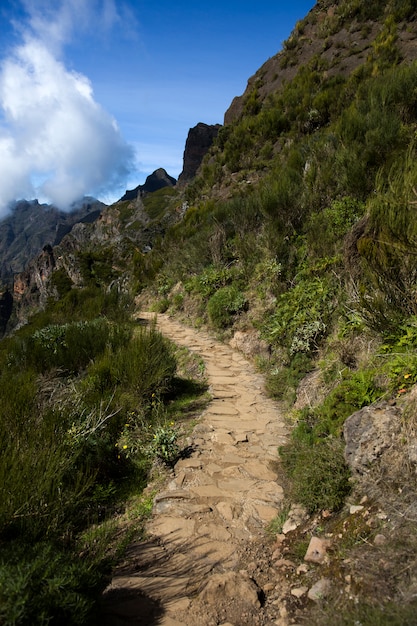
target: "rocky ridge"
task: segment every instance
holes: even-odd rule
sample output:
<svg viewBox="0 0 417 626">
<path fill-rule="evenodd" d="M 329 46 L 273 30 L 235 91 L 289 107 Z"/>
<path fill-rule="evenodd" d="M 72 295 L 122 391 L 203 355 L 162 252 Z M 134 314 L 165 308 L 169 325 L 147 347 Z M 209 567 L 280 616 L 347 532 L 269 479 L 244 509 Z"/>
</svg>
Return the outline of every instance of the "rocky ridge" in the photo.
<svg viewBox="0 0 417 626">
<path fill-rule="evenodd" d="M 283 49 L 264 63 L 253 76 L 248 79 L 247 86 L 243 94 L 235 97 L 225 113 L 224 125 L 230 124 L 241 116 L 250 95 L 255 93 L 259 103 L 265 102 L 269 96 L 278 92 L 295 77 L 301 66 L 314 62 L 316 66 L 326 68 L 326 77 L 349 75 L 362 64 L 372 52 L 375 39 L 381 31 L 381 24 L 375 17 L 366 20 L 355 17 L 354 10 L 339 8 L 336 3 L 323 0 L 317 3 L 304 18 L 298 22 L 289 37 L 283 44 Z M 415 35 L 415 22 L 406 22 L 401 25 L 396 34 L 396 43 L 400 57 L 408 62 L 417 59 L 417 47 Z"/>
</svg>

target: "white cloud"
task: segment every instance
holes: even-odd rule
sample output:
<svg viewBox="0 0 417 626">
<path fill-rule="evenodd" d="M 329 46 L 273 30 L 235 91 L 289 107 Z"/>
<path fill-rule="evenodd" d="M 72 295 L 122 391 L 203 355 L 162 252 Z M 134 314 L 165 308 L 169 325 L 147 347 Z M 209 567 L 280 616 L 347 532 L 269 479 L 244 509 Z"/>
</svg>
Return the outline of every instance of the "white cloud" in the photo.
<svg viewBox="0 0 417 626">
<path fill-rule="evenodd" d="M 81 0 L 67 0 L 59 5 L 53 15 L 46 11 L 42 13 L 42 7 L 52 3 L 36 2 L 36 8 L 30 14 L 30 24 L 23 33 L 23 42 L 0 64 L 0 215 L 10 200 L 36 194 L 64 208 L 85 194 L 100 194 L 115 186 L 122 186 L 132 166 L 134 157 L 133 148 L 124 141 L 116 122 L 95 100 L 90 82 L 84 75 L 68 70 L 59 58 L 60 47 L 70 38 L 74 23 L 74 11 L 79 11 L 78 16 L 81 21 L 92 16 L 84 9 L 88 4 L 90 12 L 94 3 Z M 113 0 L 106 0 L 103 5 L 106 9 L 104 19 L 107 26 L 118 18 Z"/>
</svg>

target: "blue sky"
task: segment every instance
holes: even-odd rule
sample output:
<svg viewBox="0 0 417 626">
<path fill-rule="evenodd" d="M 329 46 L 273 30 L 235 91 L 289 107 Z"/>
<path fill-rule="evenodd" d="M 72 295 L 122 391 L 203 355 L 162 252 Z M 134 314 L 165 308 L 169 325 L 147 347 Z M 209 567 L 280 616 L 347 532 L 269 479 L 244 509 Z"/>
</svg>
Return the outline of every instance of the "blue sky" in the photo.
<svg viewBox="0 0 417 626">
<path fill-rule="evenodd" d="M 209 124 L 222 123 L 224 114 L 234 97 L 244 91 L 248 79 L 270 57 L 277 53 L 295 25 L 315 4 L 314 0 L 249 2 L 228 0 L 206 2 L 130 0 L 8 0 L 0 6 L 0 216 L 8 200 L 21 197 L 39 197 L 65 207 L 78 195 L 91 194 L 109 202 L 121 196 L 125 190 L 144 182 L 146 176 L 160 166 L 176 177 L 181 173 L 184 146 L 189 128 L 201 121 Z"/>
</svg>

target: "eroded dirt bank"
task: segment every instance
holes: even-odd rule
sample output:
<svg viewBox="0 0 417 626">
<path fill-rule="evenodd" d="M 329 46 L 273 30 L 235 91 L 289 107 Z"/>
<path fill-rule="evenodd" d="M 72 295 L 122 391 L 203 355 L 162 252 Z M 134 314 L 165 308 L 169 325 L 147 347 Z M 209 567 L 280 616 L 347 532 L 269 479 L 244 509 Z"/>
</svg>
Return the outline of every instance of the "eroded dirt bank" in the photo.
<svg viewBox="0 0 417 626">
<path fill-rule="evenodd" d="M 158 315 L 157 321 L 160 331 L 179 345 L 185 346 L 199 354 L 205 361 L 212 400 L 192 434 L 192 455 L 176 464 L 173 478 L 155 499 L 153 515 L 147 527 L 148 541 L 130 546 L 126 560 L 117 568 L 111 584 L 104 594 L 104 623 L 108 626 L 132 624 L 171 626 L 211 626 L 217 624 L 232 624 L 236 626 L 285 623 L 272 581 L 278 581 L 279 576 L 266 552 L 272 550 L 271 546 L 266 547 L 265 528 L 278 512 L 283 499 L 283 490 L 276 473 L 277 447 L 286 441 L 287 431 L 277 405 L 264 394 L 262 378 L 242 355 L 204 333 L 187 328 L 165 315 Z M 143 313 L 141 317 L 154 317 Z"/>
</svg>

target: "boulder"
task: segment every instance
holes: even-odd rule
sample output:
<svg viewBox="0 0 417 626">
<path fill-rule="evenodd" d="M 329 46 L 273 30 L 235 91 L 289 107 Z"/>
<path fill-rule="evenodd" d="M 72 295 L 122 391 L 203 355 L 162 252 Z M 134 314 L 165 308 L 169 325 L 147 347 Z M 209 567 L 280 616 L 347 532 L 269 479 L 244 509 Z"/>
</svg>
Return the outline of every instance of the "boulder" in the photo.
<svg viewBox="0 0 417 626">
<path fill-rule="evenodd" d="M 318 564 L 324 563 L 326 559 L 326 553 L 331 544 L 330 540 L 321 538 L 320 537 L 312 536 L 306 553 L 304 559 L 306 562 L 310 562 Z"/>
<path fill-rule="evenodd" d="M 329 593 L 331 589 L 331 581 L 327 578 L 321 578 L 312 586 L 308 592 L 308 598 L 315 602 L 319 602 L 325 598 Z"/>
<path fill-rule="evenodd" d="M 247 356 L 251 357 L 256 356 L 262 356 L 266 358 L 270 357 L 270 351 L 268 343 L 260 338 L 259 333 L 255 330 L 248 331 L 236 331 L 232 339 L 230 340 L 229 345 L 234 349 L 238 350 Z"/>
<path fill-rule="evenodd" d="M 353 473 L 366 474 L 373 463 L 390 447 L 394 444 L 400 427 L 401 409 L 395 405 L 383 401 L 377 404 L 363 408 L 351 415 L 345 422 L 343 431 L 345 442 L 345 459 Z"/>
</svg>

